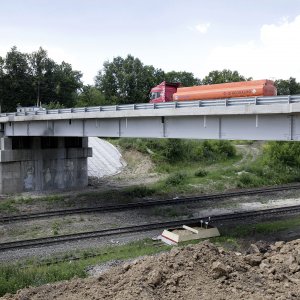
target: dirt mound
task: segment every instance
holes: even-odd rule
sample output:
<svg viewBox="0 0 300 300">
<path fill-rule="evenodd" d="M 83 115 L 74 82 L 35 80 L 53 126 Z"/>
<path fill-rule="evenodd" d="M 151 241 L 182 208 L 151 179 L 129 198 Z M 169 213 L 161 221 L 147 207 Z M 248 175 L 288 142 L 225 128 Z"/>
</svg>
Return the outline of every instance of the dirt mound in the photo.
<svg viewBox="0 0 300 300">
<path fill-rule="evenodd" d="M 237 299 L 257 300 L 274 299 L 300 299 L 300 239 L 288 243 L 278 242 L 270 246 L 262 243 L 255 245 L 251 245 L 248 254 L 243 255 L 239 253 L 225 251 L 208 242 L 182 248 L 174 248 L 169 252 L 153 257 L 147 257 L 111 269 L 95 278 L 80 279 L 32 288 L 25 289 L 12 296 L 7 295 L 4 299 L 110 299 L 196 299 L 228 299 L 232 300 Z"/>
</svg>

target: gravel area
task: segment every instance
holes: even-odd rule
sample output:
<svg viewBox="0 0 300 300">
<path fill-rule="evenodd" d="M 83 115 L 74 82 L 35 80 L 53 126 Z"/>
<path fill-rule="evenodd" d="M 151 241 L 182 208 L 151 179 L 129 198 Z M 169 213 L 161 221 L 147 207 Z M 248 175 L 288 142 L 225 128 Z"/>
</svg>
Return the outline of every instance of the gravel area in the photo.
<svg viewBox="0 0 300 300">
<path fill-rule="evenodd" d="M 53 236 L 55 234 L 64 234 L 120 227 L 145 223 L 150 223 L 195 217 L 205 217 L 238 211 L 242 211 L 262 209 L 285 205 L 300 205 L 300 191 L 296 190 L 276 193 L 269 195 L 250 196 L 238 197 L 214 201 L 206 201 L 184 205 L 155 207 L 144 209 L 137 209 L 128 211 L 75 215 L 63 217 L 57 217 L 27 221 L 23 221 L 10 224 L 4 224 L 0 225 L 0 243 L 16 240 Z M 124 244 L 138 239 L 151 238 L 160 234 L 162 232 L 157 230 L 152 232 L 132 234 L 108 238 L 91 239 L 58 245 L 53 245 L 49 247 L 30 249 L 23 249 L 2 253 L 0 253 L 0 261 L 11 260 L 16 260 L 21 258 L 50 256 L 54 253 L 66 252 L 78 249 L 84 249 L 102 247 L 106 245 Z"/>
<path fill-rule="evenodd" d="M 65 253 L 89 249 L 100 249 L 109 246 L 114 246 L 121 245 L 143 239 L 156 237 L 162 232 L 158 230 L 154 230 L 143 233 L 139 233 L 125 234 L 121 236 L 116 236 L 88 239 L 60 244 L 34 248 L 28 249 L 18 249 L 0 253 L 0 261 L 3 262 L 7 261 L 9 262 L 16 261 L 24 259 L 33 258 L 44 259 L 53 257 L 53 255 L 58 256 L 64 256 Z"/>
</svg>

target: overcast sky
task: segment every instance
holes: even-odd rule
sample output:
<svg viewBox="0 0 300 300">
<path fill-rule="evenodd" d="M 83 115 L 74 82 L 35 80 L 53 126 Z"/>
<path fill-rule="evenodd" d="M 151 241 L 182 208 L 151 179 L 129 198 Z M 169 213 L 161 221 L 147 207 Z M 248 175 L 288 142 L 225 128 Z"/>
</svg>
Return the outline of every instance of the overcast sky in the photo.
<svg viewBox="0 0 300 300">
<path fill-rule="evenodd" d="M 101 69 L 104 61 L 129 54 L 139 58 L 142 62 L 167 71 L 185 71 L 192 72 L 201 79 L 211 71 L 226 68 L 239 71 L 242 75 L 251 76 L 255 79 L 286 79 L 292 76 L 300 80 L 300 0 L 159 0 L 48 0 L 0 0 L 0 56 L 4 56 L 14 44 L 21 52 L 34 52 L 41 46 L 48 51 L 48 56 L 59 63 L 63 60 L 72 64 L 73 68 L 82 71 L 84 83 L 93 84 L 97 71 Z"/>
</svg>

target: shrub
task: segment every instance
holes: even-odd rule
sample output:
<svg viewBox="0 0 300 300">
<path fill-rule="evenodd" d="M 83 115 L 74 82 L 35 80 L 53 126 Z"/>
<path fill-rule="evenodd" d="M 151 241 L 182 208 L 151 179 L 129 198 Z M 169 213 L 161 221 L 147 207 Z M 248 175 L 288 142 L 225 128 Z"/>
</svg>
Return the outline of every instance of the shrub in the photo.
<svg viewBox="0 0 300 300">
<path fill-rule="evenodd" d="M 183 160 L 185 157 L 185 149 L 183 141 L 179 139 L 167 139 L 163 149 L 162 154 L 166 160 L 171 161 L 176 161 Z"/>
<path fill-rule="evenodd" d="M 197 177 L 204 177 L 208 175 L 208 171 L 204 169 L 199 169 L 193 174 Z"/>
<path fill-rule="evenodd" d="M 155 190 L 147 187 L 145 186 L 134 186 L 136 187 L 131 187 L 127 188 L 124 192 L 124 195 L 128 197 L 141 198 L 148 196 L 150 196 L 154 194 Z"/>
<path fill-rule="evenodd" d="M 300 142 L 270 142 L 265 145 L 263 152 L 263 155 L 265 164 L 269 165 L 276 168 L 285 167 L 300 167 Z"/>
<path fill-rule="evenodd" d="M 184 161 L 188 162 L 201 161 L 210 162 L 235 157 L 236 153 L 235 146 L 229 141 L 216 141 L 212 140 L 208 141 L 192 140 L 170 139 L 147 139 L 121 138 L 119 141 L 119 145 L 125 149 L 134 149 L 143 153 L 150 153 L 153 159 L 158 162 L 162 162 L 166 161 L 170 163 Z"/>
<path fill-rule="evenodd" d="M 178 172 L 176 173 L 175 173 L 169 176 L 166 180 L 166 185 L 176 186 L 182 184 L 186 180 L 187 176 L 187 174 L 182 172 Z"/>
<path fill-rule="evenodd" d="M 242 174 L 241 174 L 237 183 L 237 187 L 242 187 L 240 188 L 247 187 L 254 187 L 258 186 L 263 185 L 263 183 L 262 179 L 258 177 L 253 174 L 249 173 L 244 173 Z"/>
</svg>

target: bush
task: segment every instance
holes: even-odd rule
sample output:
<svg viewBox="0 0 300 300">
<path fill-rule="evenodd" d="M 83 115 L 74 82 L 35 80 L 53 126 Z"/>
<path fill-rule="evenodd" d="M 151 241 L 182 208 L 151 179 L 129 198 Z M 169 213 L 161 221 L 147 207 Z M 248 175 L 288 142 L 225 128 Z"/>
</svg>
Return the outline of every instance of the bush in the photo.
<svg viewBox="0 0 300 300">
<path fill-rule="evenodd" d="M 236 151 L 235 146 L 229 141 L 225 141 L 214 140 L 210 141 L 204 141 L 202 146 L 203 148 L 203 159 L 218 160 L 235 157 L 234 156 L 236 155 Z"/>
<path fill-rule="evenodd" d="M 155 190 L 147 187 L 145 186 L 137 186 L 133 187 L 130 187 L 126 189 L 125 188 L 124 195 L 128 197 L 138 198 L 142 198 L 148 196 L 150 196 L 154 194 Z"/>
<path fill-rule="evenodd" d="M 182 172 L 177 172 L 179 173 L 175 173 L 169 176 L 166 180 L 166 185 L 176 186 L 181 184 L 184 183 L 187 177 L 187 174 Z"/>
<path fill-rule="evenodd" d="M 265 164 L 276 168 L 287 167 L 300 167 L 300 142 L 270 142 L 265 145 L 263 153 L 264 159 Z"/>
<path fill-rule="evenodd" d="M 170 162 L 184 160 L 185 156 L 185 147 L 183 141 L 179 139 L 167 139 L 162 152 L 162 156 L 167 160 Z"/>
<path fill-rule="evenodd" d="M 236 155 L 236 150 L 234 145 L 229 141 L 216 141 L 212 140 L 208 141 L 192 140 L 168 139 L 146 139 L 122 138 L 118 141 L 120 146 L 125 149 L 134 149 L 143 153 L 150 153 L 155 161 L 160 162 L 166 161 L 170 163 L 186 161 L 187 162 L 203 161 L 208 162 L 217 161 L 235 157 Z"/>
<path fill-rule="evenodd" d="M 193 174 L 197 177 L 204 177 L 208 175 L 208 171 L 204 169 L 199 169 Z"/>
<path fill-rule="evenodd" d="M 239 179 L 237 183 L 237 187 L 242 187 L 240 188 L 247 187 L 256 187 L 262 185 L 263 185 L 263 183 L 262 179 L 258 177 L 253 174 L 249 173 L 245 173 L 241 174 Z"/>
</svg>

